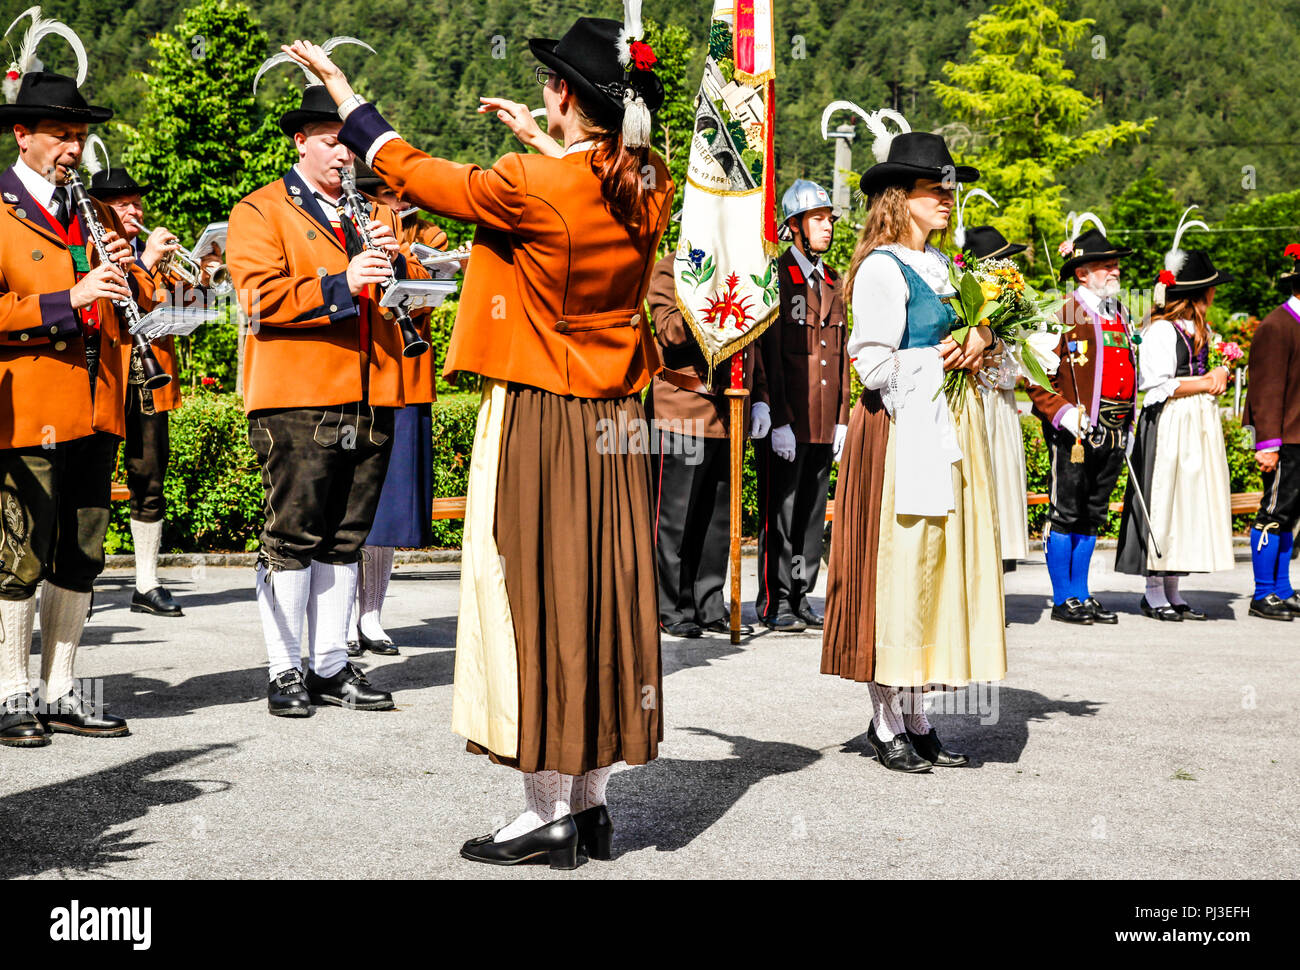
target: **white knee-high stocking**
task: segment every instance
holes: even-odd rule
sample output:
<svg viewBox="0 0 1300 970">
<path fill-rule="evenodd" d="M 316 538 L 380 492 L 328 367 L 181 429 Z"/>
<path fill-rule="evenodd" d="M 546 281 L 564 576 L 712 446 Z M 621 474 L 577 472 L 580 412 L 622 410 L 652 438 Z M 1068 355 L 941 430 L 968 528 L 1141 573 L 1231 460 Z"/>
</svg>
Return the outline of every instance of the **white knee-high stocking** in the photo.
<svg viewBox="0 0 1300 970">
<path fill-rule="evenodd" d="M 1180 576 L 1163 576 L 1164 594 L 1170 605 L 1177 606 L 1186 605 L 1186 601 L 1182 598 L 1179 589 Z"/>
<path fill-rule="evenodd" d="M 310 567 L 310 595 L 307 601 L 308 639 L 311 670 L 323 678 L 333 677 L 347 663 L 346 643 L 349 615 L 356 605 L 357 564 L 333 564 L 313 561 Z"/>
<path fill-rule="evenodd" d="M 1145 594 L 1147 602 L 1151 607 L 1160 607 L 1170 605 L 1166 592 L 1165 577 L 1155 575 L 1147 577 Z"/>
<path fill-rule="evenodd" d="M 573 814 L 606 804 L 606 788 L 611 772 L 611 767 L 596 768 L 584 774 L 573 777 L 570 805 Z"/>
<path fill-rule="evenodd" d="M 133 540 L 137 591 L 141 593 L 146 593 L 158 587 L 160 583 L 157 573 L 157 563 L 163 525 L 161 521 L 148 523 L 132 519 L 130 525 Z"/>
<path fill-rule="evenodd" d="M 47 581 L 42 586 L 40 601 L 40 621 L 42 642 L 41 659 L 42 700 L 52 701 L 63 696 L 72 689 L 74 677 L 73 671 L 76 652 L 79 645 L 91 599 L 91 593 L 66 590 Z"/>
<path fill-rule="evenodd" d="M 15 694 L 25 693 L 30 689 L 28 666 L 36 609 L 36 596 L 21 600 L 0 600 L 0 702 Z"/>
<path fill-rule="evenodd" d="M 309 569 L 267 571 L 264 566 L 258 565 L 256 572 L 256 592 L 268 657 L 268 678 L 273 679 L 282 672 L 301 667 L 301 649 L 303 628 L 311 580 Z"/>
<path fill-rule="evenodd" d="M 550 770 L 523 774 L 526 807 L 524 812 L 508 825 L 499 830 L 494 837 L 494 842 L 502 842 L 518 837 L 570 814 L 570 798 L 574 777 Z"/>
<path fill-rule="evenodd" d="M 872 702 L 873 714 L 877 737 L 884 742 L 892 740 L 894 736 L 906 732 L 901 709 L 900 690 L 896 688 L 874 682 L 868 682 L 869 694 Z"/>
<path fill-rule="evenodd" d="M 381 625 L 380 616 L 391 574 L 395 550 L 392 546 L 364 546 L 358 595 L 360 607 L 359 631 L 371 640 L 382 641 L 390 639 Z"/>
<path fill-rule="evenodd" d="M 908 696 L 904 698 L 903 713 L 904 724 L 907 731 L 917 735 L 927 735 L 932 727 L 927 718 L 924 708 L 925 693 L 920 689 L 907 692 Z"/>
</svg>

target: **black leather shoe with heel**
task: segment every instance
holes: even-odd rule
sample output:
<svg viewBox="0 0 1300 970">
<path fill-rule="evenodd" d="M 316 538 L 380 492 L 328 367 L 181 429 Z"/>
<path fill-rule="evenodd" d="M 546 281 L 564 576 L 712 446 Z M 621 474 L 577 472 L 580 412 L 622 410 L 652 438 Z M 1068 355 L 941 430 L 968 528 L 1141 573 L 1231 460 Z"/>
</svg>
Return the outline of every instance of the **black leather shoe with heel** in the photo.
<svg viewBox="0 0 1300 970">
<path fill-rule="evenodd" d="M 1140 602 L 1140 610 L 1145 616 L 1168 622 L 1181 622 L 1184 616 L 1171 605 L 1152 606 L 1144 595 Z"/>
<path fill-rule="evenodd" d="M 490 834 L 466 841 L 459 853 L 467 860 L 494 865 L 513 865 L 546 859 L 552 869 L 576 869 L 579 837 L 577 827 L 572 816 L 566 816 L 515 838 L 497 843 Z"/>
<path fill-rule="evenodd" d="M 166 617 L 180 617 L 184 615 L 180 606 L 165 587 L 158 586 L 147 592 L 143 593 L 137 591 L 133 593 L 130 611 Z"/>
<path fill-rule="evenodd" d="M 932 763 L 919 755 L 913 746 L 906 733 L 896 735 L 888 742 L 884 742 L 878 737 L 873 720 L 869 727 L 867 736 L 881 764 L 891 770 L 909 773 L 929 772 L 932 768 Z"/>
<path fill-rule="evenodd" d="M 373 711 L 392 710 L 395 706 L 391 694 L 377 689 L 370 684 L 364 672 L 351 662 L 347 662 L 337 673 L 327 679 L 310 670 L 303 679 L 313 705 L 328 704 L 354 710 Z"/>
<path fill-rule="evenodd" d="M 605 805 L 599 805 L 585 810 L 572 816 L 578 831 L 580 851 L 590 859 L 600 861 L 610 860 L 613 825 Z"/>
<path fill-rule="evenodd" d="M 1077 597 L 1070 597 L 1062 603 L 1053 606 L 1049 617 L 1055 621 L 1081 625 L 1090 625 L 1094 622 L 1092 614 Z"/>
<path fill-rule="evenodd" d="M 969 758 L 964 754 L 953 752 L 944 748 L 937 735 L 936 730 L 932 727 L 927 734 L 921 735 L 908 731 L 907 735 L 914 749 L 919 756 L 937 767 L 961 767 L 969 765 Z"/>
</svg>

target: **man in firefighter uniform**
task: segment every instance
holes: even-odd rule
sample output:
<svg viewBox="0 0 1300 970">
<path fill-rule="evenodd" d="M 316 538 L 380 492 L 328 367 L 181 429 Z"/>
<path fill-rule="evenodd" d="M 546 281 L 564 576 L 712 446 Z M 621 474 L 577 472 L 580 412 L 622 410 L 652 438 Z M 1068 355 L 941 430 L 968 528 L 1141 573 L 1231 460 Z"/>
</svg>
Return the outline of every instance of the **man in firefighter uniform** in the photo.
<svg viewBox="0 0 1300 970">
<path fill-rule="evenodd" d="M 395 213 L 376 206 L 370 223 L 358 222 L 342 195 L 340 170 L 353 165 L 353 154 L 338 141 L 339 117 L 323 86 L 310 85 L 299 107 L 283 115 L 280 128 L 294 141 L 300 159 L 288 174 L 239 201 L 230 215 L 228 259 L 232 280 L 251 325 L 245 352 L 244 394 L 251 443 L 261 465 L 267 501 L 256 575 L 256 589 L 268 654 L 268 709 L 274 716 L 309 717 L 315 704 L 330 704 L 358 710 L 391 710 L 392 695 L 373 687 L 347 656 L 348 621 L 355 602 L 359 553 L 373 522 L 391 448 L 395 408 L 404 406 L 403 343 L 392 310 L 381 308 L 376 288 L 392 276 L 427 276 L 416 262 L 400 258 Z M 308 625 L 309 670 L 300 674 L 304 622 Z M 364 247 L 359 228 L 368 227 L 375 250 Z M 427 312 L 419 317 L 427 334 Z"/>
<path fill-rule="evenodd" d="M 674 252 L 660 258 L 653 271 L 647 298 L 665 370 L 653 378 L 645 407 L 652 426 L 654 517 L 658 570 L 659 625 L 671 636 L 694 638 L 705 632 L 730 635 L 730 610 L 722 595 L 728 566 L 730 514 L 729 402 L 725 394 L 731 367 L 715 367 L 710 385 L 708 366 L 678 307 L 674 275 Z M 743 385 L 747 389 L 745 426 L 756 439 L 765 436 L 771 424 L 761 353 L 755 342 L 743 348 Z M 753 633 L 752 627 L 742 624 L 741 633 Z"/>
<path fill-rule="evenodd" d="M 822 553 L 830 468 L 839 457 L 847 429 L 851 390 L 846 340 L 846 312 L 836 273 L 821 258 L 831 244 L 835 217 L 829 195 L 818 184 L 800 179 L 783 195 L 781 236 L 794 242 L 778 261 L 780 315 L 760 339 L 771 409 L 771 440 L 757 445 L 759 524 L 759 587 L 755 610 L 768 629 L 789 632 L 822 627 L 823 619 L 811 606 L 807 595 L 816 585 Z"/>
<path fill-rule="evenodd" d="M 106 713 L 97 690 L 84 691 L 74 677 L 74 662 L 91 601 L 93 584 L 103 567 L 112 467 L 124 429 L 125 377 L 131 339 L 114 301 L 134 299 L 147 311 L 152 284 L 134 263 L 120 223 L 112 212 L 91 201 L 111 262 L 99 262 L 90 231 L 65 183 L 80 163 L 90 124 L 108 120 L 111 110 L 87 104 L 78 87 L 87 66 L 78 49 L 78 79 L 35 69 L 34 52 L 22 45 L 30 60 L 11 69 L 19 87 L 0 108 L 0 124 L 13 130 L 19 158 L 0 178 L 0 666 L 0 745 L 41 748 L 55 732 L 115 738 L 129 734 L 126 720 Z M 27 674 L 40 587 L 41 680 L 34 695 Z"/>
<path fill-rule="evenodd" d="M 1058 313 L 1066 327 L 1056 349 L 1061 361 L 1049 387 L 1030 386 L 1028 391 L 1048 445 L 1051 468 L 1049 521 L 1044 546 L 1053 592 L 1052 620 L 1076 624 L 1117 623 L 1116 613 L 1106 610 L 1091 593 L 1087 575 L 1098 532 L 1108 519 L 1110 497 L 1124 464 L 1125 449 L 1135 416 L 1136 378 L 1135 340 L 1128 311 L 1120 301 L 1120 259 L 1133 251 L 1112 245 L 1099 225 L 1079 235 L 1078 224 L 1060 250 L 1066 258 L 1059 273 L 1062 284 L 1073 281 L 1078 285 Z"/>
</svg>

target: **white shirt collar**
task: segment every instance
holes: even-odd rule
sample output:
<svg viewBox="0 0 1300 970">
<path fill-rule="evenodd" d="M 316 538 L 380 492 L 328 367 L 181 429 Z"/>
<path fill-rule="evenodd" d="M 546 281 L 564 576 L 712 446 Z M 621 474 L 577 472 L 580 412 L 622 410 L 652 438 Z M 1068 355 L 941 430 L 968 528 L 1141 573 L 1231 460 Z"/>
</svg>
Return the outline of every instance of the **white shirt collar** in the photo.
<svg viewBox="0 0 1300 970">
<path fill-rule="evenodd" d="M 815 272 L 821 274 L 822 278 L 825 278 L 825 272 L 822 259 L 819 255 L 815 263 L 810 261 L 797 244 L 790 247 L 793 254 L 805 278 L 811 278 Z"/>
<path fill-rule="evenodd" d="M 569 155 L 590 150 L 595 147 L 595 140 L 585 140 L 566 147 L 563 154 L 567 157 Z"/>
<path fill-rule="evenodd" d="M 297 164 L 292 168 L 312 194 L 326 199 L 329 204 L 336 207 L 343 203 L 343 198 L 340 194 L 339 198 L 332 199 L 309 179 Z"/>
<path fill-rule="evenodd" d="M 20 158 L 13 166 L 15 173 L 33 199 L 48 211 L 55 191 L 56 186 L 47 180 Z"/>
<path fill-rule="evenodd" d="M 1106 319 L 1111 319 L 1116 317 L 1119 305 L 1117 297 L 1101 298 L 1088 287 L 1081 284 L 1076 288 L 1075 293 L 1078 300 L 1094 313 Z"/>
<path fill-rule="evenodd" d="M 1287 307 L 1288 305 L 1295 314 L 1300 315 L 1300 298 L 1293 296 L 1287 299 Z"/>
</svg>

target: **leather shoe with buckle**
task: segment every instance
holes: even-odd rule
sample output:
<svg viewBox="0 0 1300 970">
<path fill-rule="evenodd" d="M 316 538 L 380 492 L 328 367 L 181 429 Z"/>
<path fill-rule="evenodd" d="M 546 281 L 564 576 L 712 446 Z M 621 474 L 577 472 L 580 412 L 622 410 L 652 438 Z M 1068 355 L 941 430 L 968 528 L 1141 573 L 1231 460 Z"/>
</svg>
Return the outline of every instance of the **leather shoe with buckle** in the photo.
<svg viewBox="0 0 1300 970">
<path fill-rule="evenodd" d="M 1250 604 L 1249 615 L 1272 620 L 1291 621 L 1296 615 L 1287 604 L 1287 603 L 1275 594 L 1271 593 L 1260 599 L 1253 599 Z"/>
<path fill-rule="evenodd" d="M 359 634 L 360 638 L 359 644 L 363 652 L 368 651 L 377 655 L 399 655 L 399 650 L 390 639 L 386 637 L 381 640 L 370 639 L 363 634 Z"/>
<path fill-rule="evenodd" d="M 572 816 L 566 816 L 510 840 L 495 842 L 490 834 L 466 841 L 459 852 L 466 860 L 495 865 L 514 865 L 545 858 L 553 869 L 573 869 L 577 867 L 578 830 Z"/>
<path fill-rule="evenodd" d="M 788 610 L 781 612 L 774 616 L 764 617 L 761 622 L 769 629 L 776 632 L 801 632 L 807 629 L 807 623 Z"/>
<path fill-rule="evenodd" d="M 605 805 L 598 805 L 573 815 L 573 819 L 578 831 L 580 851 L 590 859 L 600 861 L 608 861 L 611 855 L 612 822 Z"/>
<path fill-rule="evenodd" d="M 699 624 L 691 620 L 683 620 L 667 625 L 660 623 L 661 631 L 671 636 L 679 638 L 697 638 L 702 636 L 703 631 Z"/>
<path fill-rule="evenodd" d="M 358 710 L 390 710 L 395 707 L 391 694 L 376 689 L 370 685 L 364 673 L 349 661 L 333 676 L 325 678 L 309 670 L 304 681 L 313 704 L 328 704 Z"/>
<path fill-rule="evenodd" d="M 1093 615 L 1077 597 L 1071 597 L 1062 603 L 1053 606 L 1050 616 L 1052 620 L 1081 625 L 1091 625 L 1093 621 Z"/>
<path fill-rule="evenodd" d="M 938 767 L 960 767 L 969 765 L 969 758 L 964 754 L 952 752 L 944 748 L 937 735 L 936 730 L 932 727 L 927 734 L 921 735 L 908 731 L 907 735 L 917 755 Z"/>
<path fill-rule="evenodd" d="M 1290 609 L 1295 615 L 1300 615 L 1300 592 L 1293 592 L 1291 596 L 1284 599 L 1279 597 L 1280 601 Z"/>
<path fill-rule="evenodd" d="M 720 618 L 702 626 L 702 630 L 707 633 L 727 635 L 730 635 L 730 622 L 729 618 Z M 746 636 L 753 634 L 754 630 L 752 626 L 742 622 L 739 627 L 739 633 Z"/>
<path fill-rule="evenodd" d="M 307 690 L 300 671 L 294 668 L 276 675 L 268 684 L 268 710 L 271 715 L 285 717 L 309 717 L 314 713 Z"/>
<path fill-rule="evenodd" d="M 1184 620 L 1199 621 L 1203 621 L 1207 620 L 1207 615 L 1203 612 L 1196 609 L 1189 604 L 1185 603 L 1181 604 L 1173 604 L 1174 609 L 1181 615 Z"/>
<path fill-rule="evenodd" d="M 824 625 L 824 618 L 816 613 L 809 605 L 795 610 L 794 614 L 805 623 L 808 628 L 821 629 Z"/>
<path fill-rule="evenodd" d="M 883 742 L 877 735 L 873 720 L 869 726 L 867 735 L 880 763 L 890 770 L 912 773 L 929 772 L 932 768 L 932 763 L 919 755 L 913 746 L 906 733 L 896 735 L 888 742 Z"/>
<path fill-rule="evenodd" d="M 1152 606 L 1144 595 L 1140 602 L 1140 610 L 1145 616 L 1164 621 L 1174 621 L 1178 622 L 1183 620 L 1183 615 L 1171 605 Z"/>
<path fill-rule="evenodd" d="M 52 740 L 37 716 L 34 699 L 30 693 L 25 692 L 9 696 L 0 707 L 0 745 L 15 747 L 39 747 L 48 745 Z"/>
<path fill-rule="evenodd" d="M 137 591 L 133 593 L 130 611 L 168 617 L 180 617 L 184 615 L 180 606 L 165 587 L 158 586 L 144 593 Z"/>
<path fill-rule="evenodd" d="M 1110 624 L 1118 624 L 1118 617 L 1115 612 L 1106 610 L 1095 597 L 1089 597 L 1083 601 L 1083 606 L 1090 612 L 1095 623 Z"/>
<path fill-rule="evenodd" d="M 47 702 L 43 711 L 41 703 L 37 705 L 38 716 L 47 733 L 66 733 L 87 737 L 115 738 L 129 736 L 130 732 L 125 719 L 109 714 L 104 710 L 97 710 L 94 705 L 86 700 L 78 687 L 73 688 L 52 702 Z"/>
</svg>

